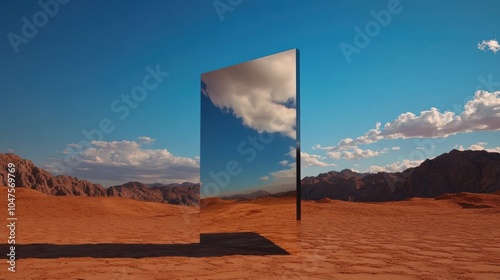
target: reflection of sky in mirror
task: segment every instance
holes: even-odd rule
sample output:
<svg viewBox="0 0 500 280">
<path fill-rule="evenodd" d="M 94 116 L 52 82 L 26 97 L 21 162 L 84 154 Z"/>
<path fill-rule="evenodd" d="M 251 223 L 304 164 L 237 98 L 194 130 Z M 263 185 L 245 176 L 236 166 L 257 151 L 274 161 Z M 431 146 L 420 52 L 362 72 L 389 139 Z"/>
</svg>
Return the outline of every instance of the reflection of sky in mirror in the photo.
<svg viewBox="0 0 500 280">
<path fill-rule="evenodd" d="M 203 74 L 202 79 L 201 110 L 201 182 L 206 186 L 211 182 L 222 186 L 226 183 L 227 165 L 230 160 L 238 165 L 234 170 L 242 170 L 236 176 L 229 176 L 230 180 L 225 188 L 220 188 L 219 196 L 250 192 L 263 189 L 271 193 L 295 189 L 296 180 L 295 159 L 295 131 L 296 113 L 295 109 L 296 83 L 296 53 L 294 49 L 285 52 Z M 212 196 L 213 192 L 204 192 L 202 185 L 202 196 Z M 219 183 L 214 177 L 219 178 Z"/>
</svg>

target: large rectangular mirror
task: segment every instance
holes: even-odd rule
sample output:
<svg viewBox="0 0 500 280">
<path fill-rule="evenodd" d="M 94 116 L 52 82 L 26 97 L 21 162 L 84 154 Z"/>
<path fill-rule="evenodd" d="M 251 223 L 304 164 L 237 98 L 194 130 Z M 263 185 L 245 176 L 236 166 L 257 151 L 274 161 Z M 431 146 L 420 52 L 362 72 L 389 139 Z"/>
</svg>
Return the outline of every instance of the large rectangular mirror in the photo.
<svg viewBox="0 0 500 280">
<path fill-rule="evenodd" d="M 298 50 L 294 49 L 202 74 L 201 79 L 201 139 L 200 172 L 201 188 L 200 219 L 202 236 L 210 232 L 213 241 L 216 232 L 227 239 L 227 233 L 233 233 L 234 240 L 226 240 L 217 243 L 246 249 L 250 243 L 253 250 L 269 249 L 269 242 L 289 252 L 296 248 L 297 238 L 297 220 L 300 220 L 300 175 L 298 63 Z"/>
</svg>

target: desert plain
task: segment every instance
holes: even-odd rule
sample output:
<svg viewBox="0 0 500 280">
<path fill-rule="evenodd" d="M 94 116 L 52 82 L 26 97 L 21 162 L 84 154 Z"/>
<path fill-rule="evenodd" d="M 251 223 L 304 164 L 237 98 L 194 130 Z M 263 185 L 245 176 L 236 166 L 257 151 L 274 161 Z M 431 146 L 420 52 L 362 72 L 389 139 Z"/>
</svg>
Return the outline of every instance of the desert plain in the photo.
<svg viewBox="0 0 500 280">
<path fill-rule="evenodd" d="M 302 201 L 302 220 L 295 224 L 297 229 L 282 236 L 271 233 L 280 230 L 280 224 L 269 222 L 288 215 L 295 208 L 282 206 L 293 204 L 295 198 L 262 198 L 239 205 L 237 224 L 257 226 L 254 231 L 271 242 L 278 251 L 244 250 L 220 246 L 225 240 L 224 235 L 216 236 L 215 241 L 198 243 L 200 226 L 218 231 L 217 223 L 206 218 L 201 222 L 198 207 L 180 206 L 113 197 L 49 196 L 30 189 L 16 188 L 16 273 L 8 272 L 6 260 L 0 264 L 0 279 L 249 279 L 500 279 L 500 196 L 496 194 L 468 194 L 442 195 L 441 199 L 416 198 L 395 202 L 363 203 L 324 199 L 320 201 Z M 233 217 L 231 202 L 214 201 L 211 206 L 217 214 L 212 216 L 219 220 L 226 215 Z M 7 253 L 7 232 L 5 225 L 0 232 L 0 247 L 3 256 Z M 7 209 L 7 188 L 0 188 L 0 209 Z"/>
</svg>

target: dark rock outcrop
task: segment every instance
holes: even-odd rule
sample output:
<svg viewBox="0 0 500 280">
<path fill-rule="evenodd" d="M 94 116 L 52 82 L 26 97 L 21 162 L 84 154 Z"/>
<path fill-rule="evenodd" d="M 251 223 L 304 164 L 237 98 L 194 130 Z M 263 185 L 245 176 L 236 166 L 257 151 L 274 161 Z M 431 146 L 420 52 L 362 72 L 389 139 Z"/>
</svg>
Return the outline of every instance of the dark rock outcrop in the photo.
<svg viewBox="0 0 500 280">
<path fill-rule="evenodd" d="M 0 185 L 7 185 L 7 165 L 12 162 L 15 166 L 15 173 L 16 187 L 22 187 L 34 189 L 48 195 L 56 195 L 61 196 L 65 195 L 74 196 L 106 196 L 106 191 L 100 184 L 94 184 L 85 180 L 80 180 L 74 177 L 62 175 L 56 176 L 51 175 L 49 172 L 37 167 L 29 160 L 23 159 L 16 155 L 11 153 L 6 154 L 0 154 L 0 174 L 2 177 L 2 181 Z"/>
<path fill-rule="evenodd" d="M 426 160 L 420 166 L 416 167 L 408 178 L 403 182 L 397 185 L 391 199 L 398 200 L 410 197 L 436 197 L 445 193 L 457 193 L 461 192 L 480 193 L 490 193 L 500 190 L 500 153 L 490 153 L 486 151 L 462 151 L 452 150 L 451 152 L 439 156 L 432 160 Z"/>
<path fill-rule="evenodd" d="M 339 172 L 334 171 L 321 174 L 315 177 L 307 177 L 302 180 L 302 199 L 311 200 L 319 200 L 326 198 L 353 201 L 384 201 L 401 200 L 412 197 L 436 197 L 445 193 L 469 192 L 474 193 L 490 193 L 500 190 L 500 154 L 483 151 L 460 151 L 454 150 L 449 153 L 443 154 L 431 160 L 424 161 L 420 166 L 395 173 L 380 172 L 375 174 L 361 174 L 347 170 Z"/>
</svg>

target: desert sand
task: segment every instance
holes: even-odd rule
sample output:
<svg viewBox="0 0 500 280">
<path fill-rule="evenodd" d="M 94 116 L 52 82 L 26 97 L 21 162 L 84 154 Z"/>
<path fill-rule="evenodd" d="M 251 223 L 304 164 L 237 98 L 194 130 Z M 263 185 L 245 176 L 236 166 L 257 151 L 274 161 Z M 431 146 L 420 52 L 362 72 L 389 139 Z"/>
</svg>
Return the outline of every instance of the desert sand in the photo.
<svg viewBox="0 0 500 280">
<path fill-rule="evenodd" d="M 273 243 L 280 248 L 291 254 L 297 254 L 299 250 L 298 241 L 300 224 L 296 219 L 296 197 L 289 197 L 285 198 L 261 198 L 245 201 L 223 200 L 219 198 L 210 198 L 201 200 L 200 222 L 200 229 L 201 233 L 227 233 L 252 232 L 259 235 Z M 235 242 L 248 248 L 255 247 L 255 244 L 247 246 L 244 238 L 240 239 L 236 238 Z M 261 250 L 268 252 L 265 248 Z"/>
<path fill-rule="evenodd" d="M 500 279 L 500 196 L 467 194 L 444 197 L 440 200 L 415 198 L 407 201 L 380 203 L 356 203 L 324 199 L 320 202 L 304 201 L 302 207 L 302 220 L 298 226 L 299 245 L 296 252 L 269 254 L 250 250 L 247 254 L 215 244 L 225 239 L 219 235 L 213 243 L 198 244 L 199 221 L 197 208 L 144 202 L 118 198 L 60 197 L 44 195 L 32 190 L 17 188 L 17 273 L 8 273 L 6 261 L 0 264 L 0 279 Z M 269 205 L 269 198 L 247 204 L 239 223 L 244 224 L 265 213 L 251 210 L 253 205 Z M 275 207 L 267 207 L 265 212 L 274 219 L 284 215 L 279 205 Z M 268 236 L 276 246 L 282 248 L 290 245 L 286 239 Z M 0 230 L 1 252 L 6 252 L 7 231 Z M 0 195 L 0 208 L 6 209 L 6 188 L 1 187 Z M 273 232 L 270 224 L 263 223 L 256 231 Z M 211 221 L 202 221 L 203 226 L 210 226 Z M 283 199 L 282 204 L 290 203 Z"/>
</svg>

